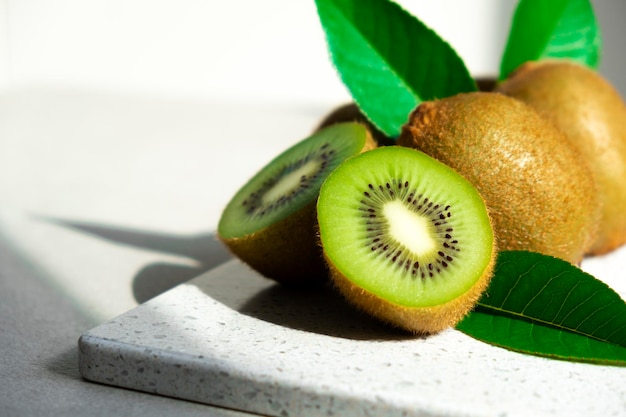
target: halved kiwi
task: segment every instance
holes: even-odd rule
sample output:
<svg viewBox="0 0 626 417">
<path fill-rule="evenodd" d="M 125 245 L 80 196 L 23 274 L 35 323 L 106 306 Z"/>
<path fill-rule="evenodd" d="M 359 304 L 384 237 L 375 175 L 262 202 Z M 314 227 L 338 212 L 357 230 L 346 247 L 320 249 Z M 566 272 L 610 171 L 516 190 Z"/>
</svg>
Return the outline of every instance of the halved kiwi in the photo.
<svg viewBox="0 0 626 417">
<path fill-rule="evenodd" d="M 347 160 L 328 176 L 321 189 L 317 205 L 320 238 L 333 281 L 348 301 L 375 317 L 414 333 L 434 333 L 454 325 L 472 308 L 490 280 L 495 254 L 494 234 L 484 201 L 473 185 L 449 167 L 417 150 L 395 146 L 379 148 Z"/>
<path fill-rule="evenodd" d="M 363 125 L 355 123 L 343 123 L 328 127 L 305 139 L 283 152 L 265 166 L 236 193 L 223 211 L 218 226 L 218 236 L 237 257 L 265 276 L 285 284 L 302 284 L 323 280 L 327 273 L 316 235 L 316 218 L 315 207 L 320 187 L 325 178 L 344 160 L 361 152 L 376 147 L 375 143 Z"/>
</svg>

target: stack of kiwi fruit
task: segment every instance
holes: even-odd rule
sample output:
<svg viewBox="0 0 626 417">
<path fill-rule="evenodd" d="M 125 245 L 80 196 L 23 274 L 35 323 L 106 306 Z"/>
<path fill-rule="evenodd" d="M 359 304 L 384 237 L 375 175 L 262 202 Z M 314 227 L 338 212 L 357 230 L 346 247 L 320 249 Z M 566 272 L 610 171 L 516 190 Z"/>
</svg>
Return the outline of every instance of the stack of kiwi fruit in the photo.
<svg viewBox="0 0 626 417">
<path fill-rule="evenodd" d="M 433 334 L 457 324 L 473 307 L 489 283 L 498 250 L 534 251 L 579 264 L 585 256 L 605 254 L 626 243 L 626 131 L 621 127 L 626 119 L 626 106 L 617 91 L 595 71 L 567 60 L 528 62 L 489 91 L 464 93 L 419 104 L 408 116 L 398 138 L 387 138 L 352 103 L 335 109 L 323 119 L 312 134 L 273 159 L 236 193 L 224 210 L 218 225 L 218 236 L 233 253 L 257 272 L 284 285 L 308 287 L 330 282 L 350 304 L 391 325 L 416 334 Z"/>
</svg>

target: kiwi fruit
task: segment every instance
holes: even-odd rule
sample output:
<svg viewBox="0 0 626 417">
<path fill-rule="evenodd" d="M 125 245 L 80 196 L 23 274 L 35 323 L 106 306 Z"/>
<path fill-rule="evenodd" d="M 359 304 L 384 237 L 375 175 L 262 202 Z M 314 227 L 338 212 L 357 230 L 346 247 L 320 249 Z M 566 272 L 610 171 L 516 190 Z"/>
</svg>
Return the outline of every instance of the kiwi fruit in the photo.
<svg viewBox="0 0 626 417">
<path fill-rule="evenodd" d="M 316 234 L 316 201 L 323 180 L 345 159 L 375 147 L 375 143 L 363 125 L 355 123 L 340 123 L 321 130 L 291 147 L 273 159 L 236 192 L 223 211 L 218 224 L 217 233 L 219 239 L 240 259 L 261 274 L 283 284 L 296 286 L 325 281 L 328 275 Z"/>
<path fill-rule="evenodd" d="M 579 150 L 592 170 L 596 183 L 602 208 L 597 237 L 589 251 L 590 255 L 604 254 L 622 245 L 626 242 L 626 166 L 626 106 L 622 98 L 612 85 L 597 72 L 579 64 L 563 60 L 543 61 L 525 63 L 497 87 L 497 91 L 501 92 L 524 102 L 532 107 L 564 133 L 570 144 Z"/>
<path fill-rule="evenodd" d="M 378 145 L 379 146 L 386 146 L 394 144 L 394 140 L 390 138 L 383 132 L 376 127 L 364 114 L 359 108 L 355 102 L 350 102 L 341 105 L 331 110 L 328 114 L 324 116 L 315 129 L 315 132 L 319 130 L 337 123 L 348 122 L 354 122 L 363 124 L 368 130 Z"/>
<path fill-rule="evenodd" d="M 469 312 L 491 279 L 495 250 L 494 235 L 484 201 L 473 185 L 447 166 L 419 151 L 397 146 L 386 146 L 349 158 L 329 175 L 322 185 L 317 205 L 319 236 L 332 281 L 347 301 L 372 316 L 406 331 L 418 334 L 435 333 L 454 325 Z"/>
<path fill-rule="evenodd" d="M 421 103 L 410 115 L 397 141 L 398 145 L 416 148 L 439 160 L 457 171 L 473 184 L 484 198 L 490 211 L 499 250 L 533 251 L 560 258 L 578 265 L 593 242 L 599 216 L 598 195 L 593 179 L 583 157 L 566 143 L 562 133 L 529 106 L 516 99 L 494 92 L 472 92 Z"/>
</svg>

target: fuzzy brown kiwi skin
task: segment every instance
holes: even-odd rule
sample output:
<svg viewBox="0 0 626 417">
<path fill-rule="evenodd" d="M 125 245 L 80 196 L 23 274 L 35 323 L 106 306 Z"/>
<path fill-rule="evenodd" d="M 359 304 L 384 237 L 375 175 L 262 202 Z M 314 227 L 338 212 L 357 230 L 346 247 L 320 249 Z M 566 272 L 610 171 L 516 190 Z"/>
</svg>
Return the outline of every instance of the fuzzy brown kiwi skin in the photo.
<svg viewBox="0 0 626 417">
<path fill-rule="evenodd" d="M 265 276 L 288 286 L 310 286 L 325 279 L 328 274 L 326 267 L 323 261 L 316 237 L 312 231 L 316 229 L 315 202 L 312 202 L 294 214 L 260 231 L 241 238 L 233 238 L 227 239 L 220 236 L 220 239 L 234 255 L 241 259 L 253 269 Z"/>
<path fill-rule="evenodd" d="M 317 285 L 327 281 L 328 271 L 317 235 L 316 199 L 292 215 L 264 229 L 241 238 L 224 238 L 218 234 L 218 237 L 233 254 L 259 273 L 286 286 L 295 287 L 305 287 Z M 366 132 L 366 142 L 360 153 L 376 148 L 377 144 L 368 132 Z"/>
<path fill-rule="evenodd" d="M 560 60 L 523 63 L 509 78 L 498 85 L 497 90 L 530 105 L 563 132 L 570 143 L 584 155 L 594 175 L 599 193 L 602 210 L 597 239 L 589 250 L 590 255 L 605 254 L 626 243 L 626 158 L 626 104 L 614 87 L 597 72 L 576 63 Z"/>
<path fill-rule="evenodd" d="M 533 251 L 561 258 L 573 264 L 579 264 L 594 240 L 599 212 L 596 187 L 583 157 L 568 145 L 559 131 L 530 107 L 517 100 L 498 93 L 476 92 L 461 94 L 440 100 L 422 103 L 410 115 L 408 123 L 404 125 L 397 143 L 401 146 L 417 148 L 453 168 L 473 184 L 484 198 L 491 215 L 499 249 Z"/>
<path fill-rule="evenodd" d="M 327 259 L 330 276 L 333 284 L 350 304 L 389 325 L 416 335 L 428 335 L 437 333 L 454 326 L 464 318 L 475 305 L 480 297 L 487 288 L 492 277 L 497 252 L 494 240 L 492 256 L 490 262 L 479 279 L 467 292 L 456 298 L 440 305 L 429 307 L 409 307 L 393 304 L 362 288 L 355 285 L 348 279 Z"/>
<path fill-rule="evenodd" d="M 346 122 L 355 122 L 364 125 L 376 142 L 378 146 L 387 146 L 392 145 L 396 142 L 391 139 L 381 131 L 365 116 L 354 102 L 350 102 L 341 105 L 334 109 L 323 118 L 315 129 L 314 131 L 318 131 L 334 124 Z"/>
</svg>

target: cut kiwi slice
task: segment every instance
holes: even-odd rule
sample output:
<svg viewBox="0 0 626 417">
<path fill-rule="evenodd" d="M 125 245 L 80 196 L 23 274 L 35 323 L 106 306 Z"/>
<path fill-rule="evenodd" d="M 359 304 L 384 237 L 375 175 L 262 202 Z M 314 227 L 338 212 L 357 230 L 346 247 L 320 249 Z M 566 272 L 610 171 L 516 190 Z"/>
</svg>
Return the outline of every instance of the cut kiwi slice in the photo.
<svg viewBox="0 0 626 417">
<path fill-rule="evenodd" d="M 414 333 L 434 333 L 456 324 L 473 306 L 490 281 L 495 254 L 494 234 L 484 201 L 474 186 L 449 167 L 417 150 L 389 145 L 349 159 L 328 176 L 321 189 L 317 207 L 320 239 L 333 281 L 349 302 L 378 318 Z"/>
<path fill-rule="evenodd" d="M 376 146 L 365 127 L 356 123 L 341 123 L 319 131 L 283 152 L 265 166 L 237 192 L 225 208 L 218 224 L 218 236 L 236 256 L 266 277 L 288 284 L 301 284 L 324 280 L 327 273 L 316 235 L 316 216 L 315 207 L 321 185 L 326 177 L 344 160 Z"/>
</svg>

